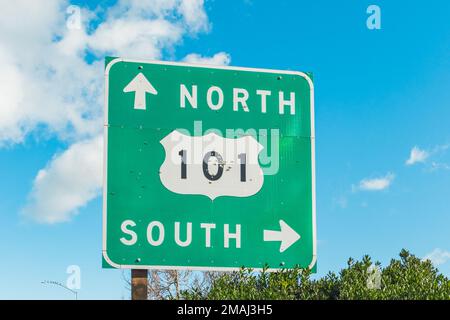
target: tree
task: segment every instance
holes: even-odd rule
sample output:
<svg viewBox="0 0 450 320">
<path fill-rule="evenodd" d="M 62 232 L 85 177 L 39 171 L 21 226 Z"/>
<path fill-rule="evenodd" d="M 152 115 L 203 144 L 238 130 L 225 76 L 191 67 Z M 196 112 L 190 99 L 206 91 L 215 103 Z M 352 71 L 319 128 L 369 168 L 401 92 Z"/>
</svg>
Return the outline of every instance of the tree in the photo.
<svg viewBox="0 0 450 320">
<path fill-rule="evenodd" d="M 220 273 L 214 272 L 199 272 L 187 271 L 165 270 L 149 270 L 148 275 L 148 298 L 152 300 L 173 300 L 182 298 L 181 293 L 182 291 L 196 288 L 196 290 L 207 291 L 214 278 L 218 277 Z M 130 273 L 123 272 L 122 276 L 126 284 L 126 288 L 131 291 L 131 282 Z"/>
<path fill-rule="evenodd" d="M 411 254 L 406 250 L 402 250 L 399 255 L 400 259 L 392 259 L 386 268 L 382 268 L 379 262 L 373 263 L 369 256 L 364 256 L 361 261 L 356 261 L 350 258 L 346 267 L 337 274 L 330 272 L 325 276 L 315 280 L 311 279 L 311 274 L 309 270 L 294 269 L 275 272 L 255 272 L 250 269 L 242 269 L 237 272 L 223 273 L 210 278 L 208 285 L 201 287 L 194 283 L 180 293 L 180 297 L 184 299 L 300 299 L 308 300 L 313 299 L 433 299 L 450 299 L 450 280 L 443 275 L 433 266 L 429 260 L 423 261 Z"/>
</svg>

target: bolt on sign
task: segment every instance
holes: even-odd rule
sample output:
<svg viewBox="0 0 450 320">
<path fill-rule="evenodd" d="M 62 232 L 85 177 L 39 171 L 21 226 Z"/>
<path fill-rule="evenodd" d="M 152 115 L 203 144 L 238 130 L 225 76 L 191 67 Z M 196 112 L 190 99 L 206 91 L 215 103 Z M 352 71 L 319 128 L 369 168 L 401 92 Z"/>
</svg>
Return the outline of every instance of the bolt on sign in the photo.
<svg viewBox="0 0 450 320">
<path fill-rule="evenodd" d="M 107 58 L 105 64 L 105 143 L 103 223 L 103 267 L 123 268 L 215 270 L 234 270 L 242 267 L 275 269 L 299 267 L 315 269 L 316 259 L 314 128 L 313 83 L 310 74 L 299 72 L 231 67 L 220 67 L 169 62 L 139 61 L 117 58 Z"/>
</svg>

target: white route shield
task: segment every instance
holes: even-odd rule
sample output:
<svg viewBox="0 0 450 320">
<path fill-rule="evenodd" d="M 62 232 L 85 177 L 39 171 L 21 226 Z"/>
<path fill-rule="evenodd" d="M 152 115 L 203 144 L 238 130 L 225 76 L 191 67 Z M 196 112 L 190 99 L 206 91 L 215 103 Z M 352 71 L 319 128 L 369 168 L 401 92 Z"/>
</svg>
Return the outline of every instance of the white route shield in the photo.
<svg viewBox="0 0 450 320">
<path fill-rule="evenodd" d="M 220 196 L 248 197 L 257 193 L 262 187 L 264 180 L 263 172 L 258 161 L 259 152 L 264 148 L 253 136 L 245 136 L 237 138 L 224 138 L 214 133 L 193 137 L 174 130 L 160 141 L 165 150 L 165 159 L 160 168 L 160 179 L 165 188 L 175 193 L 182 194 L 195 194 L 204 195 L 213 200 Z"/>
</svg>

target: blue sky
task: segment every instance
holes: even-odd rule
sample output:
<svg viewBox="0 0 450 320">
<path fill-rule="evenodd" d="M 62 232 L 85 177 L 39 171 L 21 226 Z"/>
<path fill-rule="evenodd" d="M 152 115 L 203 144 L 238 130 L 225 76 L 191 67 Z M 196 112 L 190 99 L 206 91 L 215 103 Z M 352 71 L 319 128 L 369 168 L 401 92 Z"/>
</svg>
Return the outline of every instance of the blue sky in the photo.
<svg viewBox="0 0 450 320">
<path fill-rule="evenodd" d="M 6 30 L 0 38 L 0 68 L 0 83 L 8 83 L 8 90 L 0 91 L 0 176 L 0 250 L 2 257 L 0 267 L 0 298 L 71 299 L 71 295 L 59 288 L 41 285 L 42 280 L 67 281 L 66 267 L 77 264 L 81 269 L 81 287 L 79 297 L 85 299 L 129 298 L 121 271 L 101 269 L 101 197 L 98 182 L 89 180 L 89 174 L 99 167 L 85 169 L 71 187 L 78 165 L 99 162 L 97 158 L 74 158 L 70 150 L 85 152 L 96 150 L 101 132 L 103 71 L 101 66 L 105 55 L 136 56 L 143 59 L 202 61 L 237 66 L 308 71 L 313 72 L 315 86 L 318 257 L 318 277 L 346 266 L 347 259 L 368 254 L 385 265 L 405 247 L 421 258 L 431 254 L 441 272 L 450 276 L 450 128 L 450 26 L 448 22 L 449 2 L 444 0 L 426 1 L 251 1 L 195 1 L 194 11 L 177 3 L 163 6 L 161 1 L 101 1 L 94 5 L 79 1 L 71 2 L 82 7 L 81 16 L 88 29 L 74 30 L 66 28 L 68 2 L 49 0 L 47 6 L 32 7 L 35 17 L 28 19 L 18 28 L 4 16 L 0 26 Z M 381 8 L 381 30 L 368 30 L 366 9 L 373 3 Z M 29 5 L 17 1 L 7 5 L 4 15 L 19 15 Z M 148 24 L 151 37 L 131 27 L 137 23 L 156 21 L 166 24 Z M 125 31 L 124 25 L 130 27 L 127 41 L 114 43 Z M 58 92 L 60 83 L 68 83 L 68 94 Z M 36 80 L 26 87 L 17 85 L 23 80 Z M 32 67 L 41 64 L 46 72 L 40 73 Z M 55 199 L 69 199 L 64 207 Z"/>
</svg>

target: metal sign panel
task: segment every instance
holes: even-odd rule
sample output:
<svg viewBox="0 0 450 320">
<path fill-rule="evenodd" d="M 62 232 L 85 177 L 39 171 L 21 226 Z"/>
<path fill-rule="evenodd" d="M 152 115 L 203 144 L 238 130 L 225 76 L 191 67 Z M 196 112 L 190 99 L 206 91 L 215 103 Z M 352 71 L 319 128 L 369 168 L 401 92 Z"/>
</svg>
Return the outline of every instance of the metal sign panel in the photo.
<svg viewBox="0 0 450 320">
<path fill-rule="evenodd" d="M 103 255 L 105 267 L 124 268 L 218 270 L 234 270 L 244 266 L 258 269 L 268 266 L 270 270 L 297 266 L 314 268 L 316 261 L 314 123 L 313 83 L 309 75 L 301 72 L 197 65 L 171 62 L 139 61 L 116 58 L 107 58 L 105 70 L 105 141 L 103 227 Z"/>
</svg>

